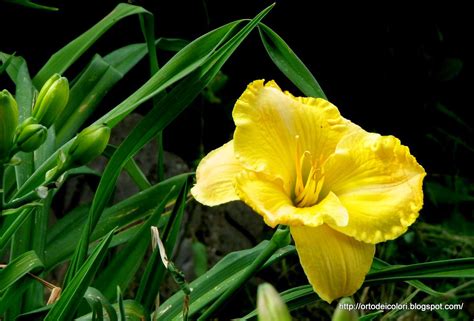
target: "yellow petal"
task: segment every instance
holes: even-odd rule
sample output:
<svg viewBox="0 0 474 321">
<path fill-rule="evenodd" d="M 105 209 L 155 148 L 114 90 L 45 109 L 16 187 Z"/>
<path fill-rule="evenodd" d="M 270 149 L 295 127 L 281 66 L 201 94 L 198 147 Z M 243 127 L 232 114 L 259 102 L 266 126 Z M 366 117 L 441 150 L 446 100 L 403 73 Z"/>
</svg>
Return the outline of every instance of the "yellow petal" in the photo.
<svg viewBox="0 0 474 321">
<path fill-rule="evenodd" d="M 234 185 L 235 177 L 244 169 L 234 157 L 233 142 L 232 140 L 219 148 L 210 152 L 207 156 L 202 159 L 196 171 L 196 183 L 191 190 L 191 193 L 196 200 L 204 205 L 212 206 L 221 204 L 239 199 L 235 191 Z"/>
<path fill-rule="evenodd" d="M 384 136 L 359 130 L 355 133 L 344 138 L 337 147 L 336 153 L 329 158 L 324 166 L 326 176 L 322 194 L 330 191 L 335 193 L 349 213 L 349 221 L 347 226 L 331 226 L 337 230 L 347 235 L 368 243 L 376 243 L 396 238 L 406 231 L 407 227 L 415 221 L 423 203 L 422 181 L 426 174 L 424 170 L 410 153 L 408 147 L 401 145 L 399 140 L 392 136 Z"/>
<path fill-rule="evenodd" d="M 330 222 L 336 225 L 346 225 L 348 220 L 348 213 L 333 193 L 329 193 L 323 200 L 316 205 L 309 207 L 295 207 L 290 197 L 286 194 L 280 181 L 271 181 L 262 174 L 248 171 L 244 171 L 237 177 L 235 186 L 239 198 L 261 215 L 268 226 L 274 227 L 279 224 L 294 226 L 295 225 L 318 226 L 326 222 Z"/>
<path fill-rule="evenodd" d="M 290 231 L 294 239 L 301 264 L 310 283 L 315 291 L 321 298 L 329 303 L 340 297 L 352 295 L 360 288 L 366 275 L 370 268 L 375 251 L 375 245 L 361 242 L 336 231 L 332 229 L 325 224 L 318 227 L 291 227 Z"/>
<path fill-rule="evenodd" d="M 295 98 L 291 94 L 282 92 L 275 82 L 271 81 L 265 84 L 263 80 L 257 80 L 250 84 L 236 103 L 233 112 L 233 116 L 236 126 L 234 137 L 234 146 L 237 159 L 248 169 L 259 172 L 263 172 L 272 177 L 279 178 L 288 192 L 293 186 L 295 178 L 296 164 L 295 159 L 299 159 L 301 155 L 297 155 L 297 140 L 300 147 L 301 152 L 309 152 L 315 160 L 324 159 L 335 150 L 336 145 L 347 130 L 347 121 L 341 117 L 337 108 L 326 100 L 310 98 Z"/>
</svg>

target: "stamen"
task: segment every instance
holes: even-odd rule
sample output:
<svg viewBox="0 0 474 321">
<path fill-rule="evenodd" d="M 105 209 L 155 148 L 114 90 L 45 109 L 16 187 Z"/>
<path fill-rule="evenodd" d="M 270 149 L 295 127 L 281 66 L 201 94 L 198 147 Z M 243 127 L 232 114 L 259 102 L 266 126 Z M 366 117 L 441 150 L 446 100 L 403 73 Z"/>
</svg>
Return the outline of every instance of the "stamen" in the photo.
<svg viewBox="0 0 474 321">
<path fill-rule="evenodd" d="M 295 136 L 296 142 L 295 165 L 296 169 L 295 192 L 295 196 L 299 194 L 304 190 L 302 172 L 302 164 L 301 147 L 300 137 L 301 136 L 297 135 Z"/>
<path fill-rule="evenodd" d="M 319 160 L 315 162 L 310 151 L 301 152 L 301 143 L 297 134 L 296 139 L 296 152 L 295 159 L 296 175 L 294 193 L 295 191 L 295 196 L 294 201 L 296 206 L 301 207 L 306 207 L 311 206 L 317 203 L 320 193 L 324 183 L 324 175 L 322 167 L 322 154 Z"/>
</svg>

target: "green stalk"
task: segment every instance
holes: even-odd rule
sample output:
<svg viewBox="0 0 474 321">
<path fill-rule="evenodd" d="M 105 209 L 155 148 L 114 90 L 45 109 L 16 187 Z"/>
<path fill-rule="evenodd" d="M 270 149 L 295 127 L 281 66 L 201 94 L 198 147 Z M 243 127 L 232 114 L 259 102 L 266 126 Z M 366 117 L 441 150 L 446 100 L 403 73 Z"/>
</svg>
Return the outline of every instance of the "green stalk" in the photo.
<svg viewBox="0 0 474 321">
<path fill-rule="evenodd" d="M 155 43 L 154 26 L 154 19 L 148 15 L 140 14 L 140 20 L 141 28 L 145 38 L 147 46 L 150 68 L 150 76 L 152 76 L 159 71 L 159 66 L 156 49 Z M 163 137 L 163 132 L 161 131 L 156 135 L 157 149 L 157 182 L 160 182 L 164 180 L 164 160 Z M 152 100 L 153 107 L 156 107 L 162 95 L 156 95 Z"/>
<path fill-rule="evenodd" d="M 0 215 L 2 214 L 4 201 L 4 189 L 3 191 L 4 185 L 4 180 L 5 166 L 2 161 L 1 163 L 0 161 Z M 3 219 L 2 220 L 3 222 Z"/>
<path fill-rule="evenodd" d="M 11 243 L 10 261 L 12 261 L 19 256 L 27 251 L 31 250 L 31 239 L 32 231 L 34 224 L 33 215 L 29 215 L 22 224 L 17 230 L 13 236 Z M 24 296 L 8 309 L 8 317 L 4 318 L 13 320 L 23 311 L 23 307 L 26 301 L 26 293 Z"/>
<path fill-rule="evenodd" d="M 46 244 L 46 239 L 49 215 L 49 212 L 53 197 L 53 193 L 50 193 L 47 198 L 42 201 L 43 205 L 35 209 L 33 218 L 34 222 L 34 226 L 32 228 L 32 234 L 30 240 L 31 249 L 35 251 L 40 260 L 44 263 L 44 255 Z M 44 288 L 42 284 L 37 282 L 32 285 L 32 290 L 25 292 L 25 298 L 24 307 L 26 311 L 32 310 L 36 308 L 41 307 L 44 303 Z M 41 273 L 40 277 L 44 277 Z"/>
<path fill-rule="evenodd" d="M 4 217 L 2 216 L 4 207 L 4 182 L 5 166 L 3 162 L 0 162 L 0 228 L 3 228 L 5 223 L 4 221 L 5 221 Z M 1 251 L 2 249 L 0 246 L 0 254 L 1 256 Z"/>
<path fill-rule="evenodd" d="M 208 320 L 217 309 L 238 289 L 257 272 L 264 263 L 279 249 L 290 244 L 290 239 L 289 228 L 279 226 L 270 241 L 262 252 L 249 267 L 245 269 L 242 275 L 234 281 L 228 289 L 197 319 L 199 321 Z"/>
</svg>

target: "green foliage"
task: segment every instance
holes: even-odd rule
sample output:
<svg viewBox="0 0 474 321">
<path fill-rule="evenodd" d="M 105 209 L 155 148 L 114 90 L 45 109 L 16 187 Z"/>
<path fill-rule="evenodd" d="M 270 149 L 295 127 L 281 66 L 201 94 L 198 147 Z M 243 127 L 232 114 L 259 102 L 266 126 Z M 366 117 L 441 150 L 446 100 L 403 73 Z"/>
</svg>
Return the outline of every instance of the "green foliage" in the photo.
<svg viewBox="0 0 474 321">
<path fill-rule="evenodd" d="M 193 172 L 164 178 L 162 140 L 163 131 L 201 94 L 210 103 L 221 103 L 223 98 L 214 95 L 229 81 L 221 69 L 251 33 L 258 27 L 261 42 L 271 61 L 306 96 L 327 98 L 315 77 L 281 37 L 261 21 L 272 10 L 270 6 L 251 19 L 236 20 L 210 31 L 192 41 L 166 38 L 155 39 L 153 15 L 142 7 L 121 3 L 98 23 L 55 53 L 32 79 L 25 58 L 0 52 L 0 76 L 8 76 L 15 87 L 14 95 L 0 92 L 0 139 L 5 140 L 0 147 L 0 254 L 9 260 L 0 269 L 0 319 L 5 320 L 126 320 L 168 320 L 205 319 L 212 316 L 242 288 L 253 290 L 248 281 L 259 272 L 283 265 L 296 254 L 285 228 L 278 229 L 270 240 L 262 242 L 252 248 L 228 254 L 213 266 L 209 266 L 206 244 L 194 238 L 191 249 L 196 279 L 190 282 L 174 263 L 174 255 L 179 249 L 180 237 L 187 220 L 186 213 Z M 395 285 L 407 292 L 398 299 L 409 301 L 421 292 L 428 300 L 443 300 L 472 289 L 474 270 L 471 236 L 454 236 L 441 227 L 437 229 L 422 223 L 403 242 L 437 237 L 462 246 L 461 257 L 395 266 L 376 258 L 364 285 L 378 289 Z M 85 60 L 84 55 L 107 31 L 124 18 L 139 15 L 145 41 L 118 48 L 104 56 L 95 53 Z M 462 178 L 452 176 L 443 181 L 430 180 L 425 189 L 432 204 L 460 206 L 472 203 L 474 189 Z M 123 81 L 146 55 L 150 66 L 150 72 L 129 96 L 110 109 L 101 104 L 116 85 Z M 91 199 L 62 213 L 54 206 L 62 192 L 75 177 L 98 183 Z M 310 286 L 305 284 L 282 291 L 281 297 L 291 311 L 320 302 Z M 106 145 L 111 131 L 139 107 L 151 100 L 153 105 L 142 111 L 145 115 L 117 146 Z M 135 156 L 156 138 L 158 142 L 157 179 L 147 175 Z M 450 81 L 460 74 L 464 63 L 459 59 L 445 59 L 434 75 L 440 81 Z M 119 176 L 124 172 L 131 177 L 139 192 L 120 200 L 115 200 Z M 470 133 L 471 129 L 466 121 L 441 103 L 436 109 Z M 172 276 L 179 289 L 158 305 L 168 274 Z M 44 286 L 52 287 L 45 279 L 53 280 L 55 289 L 62 289 L 61 295 L 53 302 L 45 303 Z M 164 249 L 152 248 L 150 229 L 157 227 Z M 471 146 L 459 137 L 446 133 L 445 138 L 472 152 Z M 394 242 L 382 248 L 388 262 L 400 244 Z M 88 166 L 101 155 L 107 158 L 104 170 Z M 31 2 L 9 0 L 21 5 L 50 10 L 55 9 Z M 174 55 L 159 66 L 157 58 L 163 50 Z M 363 315 L 359 320 L 371 320 L 380 316 L 381 312 Z M 238 311 L 246 319 L 256 318 L 257 312 Z M 65 277 L 56 278 L 56 271 L 67 270 Z M 442 282 L 428 285 L 420 281 L 426 279 Z M 131 18 L 120 23 L 134 24 Z M 69 71 L 74 63 L 79 71 Z M 71 81 L 60 75 L 66 73 Z"/>
</svg>

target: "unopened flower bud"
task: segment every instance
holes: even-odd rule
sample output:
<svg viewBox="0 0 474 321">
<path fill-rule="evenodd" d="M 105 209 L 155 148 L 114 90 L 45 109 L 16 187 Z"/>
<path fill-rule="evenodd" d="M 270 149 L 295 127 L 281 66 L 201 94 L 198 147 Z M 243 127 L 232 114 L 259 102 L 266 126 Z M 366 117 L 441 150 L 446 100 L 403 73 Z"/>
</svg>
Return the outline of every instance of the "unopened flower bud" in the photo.
<svg viewBox="0 0 474 321">
<path fill-rule="evenodd" d="M 77 137 L 72 144 L 68 152 L 68 158 L 77 166 L 85 165 L 98 156 L 104 151 L 108 143 L 110 136 L 111 129 L 105 125 L 93 125 L 86 128 L 79 133 Z"/>
<path fill-rule="evenodd" d="M 257 296 L 257 303 L 258 321 L 291 321 L 292 319 L 287 307 L 281 298 L 279 294 L 272 285 L 268 283 L 264 283 L 258 287 Z"/>
<path fill-rule="evenodd" d="M 279 248 L 281 248 L 290 244 L 291 243 L 291 239 L 289 227 L 281 225 L 277 229 L 273 235 L 271 241 L 276 243 L 277 244 Z"/>
<path fill-rule="evenodd" d="M 8 157 L 13 146 L 14 137 L 16 129 L 18 125 L 18 107 L 16 102 L 12 95 L 6 90 L 0 91 L 0 160 L 4 160 Z"/>
<path fill-rule="evenodd" d="M 48 128 L 53 124 L 57 117 L 61 114 L 69 99 L 69 87 L 68 80 L 64 77 L 62 77 L 58 74 L 54 74 L 42 87 L 39 93 L 33 108 L 32 116 L 38 120 L 38 122 Z"/>
<path fill-rule="evenodd" d="M 34 123 L 28 123 L 24 124 L 19 128 L 16 140 L 16 145 L 19 150 L 25 152 L 30 152 L 35 150 L 43 144 L 47 137 L 47 128 L 42 125 Z"/>
<path fill-rule="evenodd" d="M 334 321 L 357 321 L 358 319 L 358 313 L 356 309 L 355 308 L 355 304 L 353 300 L 349 297 L 343 297 L 339 302 L 334 312 L 331 320 Z"/>
</svg>

